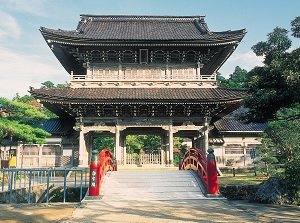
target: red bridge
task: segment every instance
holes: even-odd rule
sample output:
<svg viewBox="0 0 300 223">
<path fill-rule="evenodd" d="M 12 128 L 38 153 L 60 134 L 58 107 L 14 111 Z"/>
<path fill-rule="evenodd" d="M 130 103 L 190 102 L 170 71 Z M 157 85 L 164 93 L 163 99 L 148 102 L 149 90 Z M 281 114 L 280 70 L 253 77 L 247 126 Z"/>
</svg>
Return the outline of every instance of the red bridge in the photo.
<svg viewBox="0 0 300 223">
<path fill-rule="evenodd" d="M 152 170 L 142 171 L 118 171 L 112 155 L 108 149 L 103 149 L 98 155 L 98 152 L 93 152 L 92 161 L 90 167 L 90 179 L 89 196 L 96 196 L 103 195 L 103 200 L 145 200 L 200 199 L 205 198 L 205 195 L 213 194 L 214 195 L 218 194 L 218 181 L 217 176 L 216 163 L 214 158 L 213 149 L 208 150 L 209 154 L 207 156 L 200 150 L 196 148 L 191 148 L 186 153 L 179 165 L 179 170 L 191 170 L 189 171 Z"/>
</svg>

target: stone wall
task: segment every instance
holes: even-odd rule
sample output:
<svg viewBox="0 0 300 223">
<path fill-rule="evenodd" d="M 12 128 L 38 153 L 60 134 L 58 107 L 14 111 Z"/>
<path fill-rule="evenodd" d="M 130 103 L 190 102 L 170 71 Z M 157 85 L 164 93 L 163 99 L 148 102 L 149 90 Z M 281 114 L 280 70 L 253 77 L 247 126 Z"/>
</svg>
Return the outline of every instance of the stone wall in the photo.
<svg viewBox="0 0 300 223">
<path fill-rule="evenodd" d="M 44 198 L 43 194 L 44 195 L 47 188 L 47 186 L 46 184 L 42 184 L 40 185 L 36 185 L 31 187 L 31 190 L 30 203 L 35 203 L 42 202 L 40 201 Z M 28 202 L 28 188 L 20 188 L 18 189 L 13 189 L 12 192 L 11 203 L 26 203 Z M 10 203 L 9 201 L 10 199 L 10 191 L 3 191 L 5 192 L 0 192 L 0 203 Z"/>
</svg>

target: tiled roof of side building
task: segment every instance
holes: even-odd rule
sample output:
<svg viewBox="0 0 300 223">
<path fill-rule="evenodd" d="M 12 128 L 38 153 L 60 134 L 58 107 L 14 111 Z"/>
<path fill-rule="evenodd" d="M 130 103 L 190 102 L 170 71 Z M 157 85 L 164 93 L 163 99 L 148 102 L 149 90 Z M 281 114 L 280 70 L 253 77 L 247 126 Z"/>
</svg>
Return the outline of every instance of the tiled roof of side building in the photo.
<svg viewBox="0 0 300 223">
<path fill-rule="evenodd" d="M 239 119 L 239 115 L 247 111 L 245 108 L 241 107 L 240 108 L 224 117 L 220 120 L 214 123 L 214 125 L 219 132 L 222 133 L 236 133 L 238 132 L 243 133 L 248 132 L 248 133 L 252 132 L 255 133 L 264 131 L 268 126 L 268 124 L 266 123 L 245 123 L 241 120 Z"/>
<path fill-rule="evenodd" d="M 59 135 L 65 135 L 71 130 L 72 126 L 73 125 L 70 125 L 69 121 L 65 119 L 56 118 L 52 118 L 48 120 L 46 120 L 43 124 L 43 125 L 42 129 L 52 134 Z"/>
<path fill-rule="evenodd" d="M 208 41 L 212 41 L 221 40 L 230 41 L 234 39 L 242 39 L 246 32 L 244 29 L 235 31 L 215 32 L 211 32 L 204 21 L 204 17 L 198 16 L 120 16 L 96 16 L 82 15 L 79 23 L 77 29 L 72 31 L 48 29 L 43 27 L 42 26 L 41 31 L 45 37 L 45 35 L 53 38 L 58 37 L 65 38 L 70 37 L 75 39 L 92 40 L 147 40 L 189 40 L 193 41 L 197 40 Z"/>
<path fill-rule="evenodd" d="M 243 99 L 247 95 L 245 90 L 228 89 L 218 88 L 56 88 L 54 89 L 31 89 L 30 93 L 37 98 L 44 99 L 75 101 L 111 101 L 134 100 L 157 100 L 170 101 L 174 100 L 197 101 L 207 101 L 214 102 L 235 100 L 239 100 Z"/>
</svg>

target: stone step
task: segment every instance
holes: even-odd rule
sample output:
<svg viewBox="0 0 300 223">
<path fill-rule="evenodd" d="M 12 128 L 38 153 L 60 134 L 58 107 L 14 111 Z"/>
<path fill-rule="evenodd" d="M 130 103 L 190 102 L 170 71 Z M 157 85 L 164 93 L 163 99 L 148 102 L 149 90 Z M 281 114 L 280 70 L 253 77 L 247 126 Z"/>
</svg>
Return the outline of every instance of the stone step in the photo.
<svg viewBox="0 0 300 223">
<path fill-rule="evenodd" d="M 181 199 L 179 200 L 194 199 L 206 199 L 197 180 L 191 172 L 187 171 L 178 171 L 152 170 L 150 171 L 123 171 L 109 172 L 104 179 L 101 190 L 102 199 L 105 200 L 168 200 Z"/>
</svg>

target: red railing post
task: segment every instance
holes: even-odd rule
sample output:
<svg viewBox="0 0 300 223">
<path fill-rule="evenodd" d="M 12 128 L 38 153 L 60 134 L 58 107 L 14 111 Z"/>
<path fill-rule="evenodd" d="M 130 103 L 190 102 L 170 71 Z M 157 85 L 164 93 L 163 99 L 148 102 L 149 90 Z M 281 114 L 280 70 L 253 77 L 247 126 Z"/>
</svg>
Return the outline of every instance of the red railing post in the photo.
<svg viewBox="0 0 300 223">
<path fill-rule="evenodd" d="M 92 196 L 99 196 L 100 192 L 100 183 L 98 177 L 99 173 L 98 166 L 98 151 L 93 149 L 92 154 L 90 166 L 90 174 L 89 195 Z"/>
<path fill-rule="evenodd" d="M 211 148 L 209 148 L 208 151 L 209 154 L 207 156 L 207 190 L 208 194 L 218 194 L 218 181 L 216 163 L 215 159 L 214 150 Z"/>
<path fill-rule="evenodd" d="M 101 184 L 105 175 L 106 172 L 110 170 L 112 171 L 116 171 L 117 169 L 117 164 L 113 162 L 113 158 L 111 152 L 106 148 L 104 148 L 99 154 L 97 150 L 92 151 L 92 157 L 90 167 L 90 178 L 89 195 L 92 196 L 99 196 L 100 194 Z"/>
</svg>

